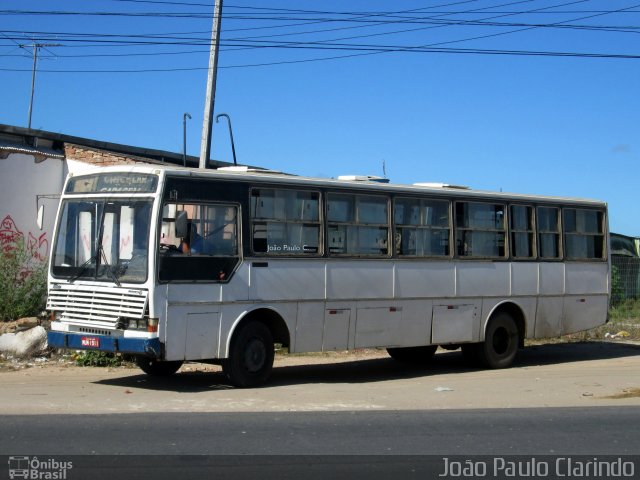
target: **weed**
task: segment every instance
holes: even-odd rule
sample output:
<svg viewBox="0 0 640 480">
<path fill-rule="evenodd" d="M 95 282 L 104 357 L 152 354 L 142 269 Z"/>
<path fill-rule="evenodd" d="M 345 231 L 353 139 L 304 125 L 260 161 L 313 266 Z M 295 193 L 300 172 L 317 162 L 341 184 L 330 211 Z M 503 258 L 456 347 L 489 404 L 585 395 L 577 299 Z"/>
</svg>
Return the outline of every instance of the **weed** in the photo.
<svg viewBox="0 0 640 480">
<path fill-rule="evenodd" d="M 44 310 L 46 291 L 46 262 L 39 260 L 29 248 L 25 247 L 24 242 L 21 241 L 11 247 L 0 250 L 0 320 L 15 320 L 23 317 L 34 316 Z"/>
<path fill-rule="evenodd" d="M 120 367 L 126 362 L 122 355 L 114 353 L 99 351 L 89 351 L 83 351 L 77 352 L 74 356 L 75 363 L 79 366 L 100 367 Z"/>
</svg>

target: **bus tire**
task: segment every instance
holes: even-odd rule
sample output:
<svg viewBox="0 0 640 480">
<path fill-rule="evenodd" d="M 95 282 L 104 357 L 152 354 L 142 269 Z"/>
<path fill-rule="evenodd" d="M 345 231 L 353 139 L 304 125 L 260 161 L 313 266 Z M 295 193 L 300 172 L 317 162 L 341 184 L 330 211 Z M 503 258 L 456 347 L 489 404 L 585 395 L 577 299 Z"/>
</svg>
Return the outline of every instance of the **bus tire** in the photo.
<svg viewBox="0 0 640 480">
<path fill-rule="evenodd" d="M 222 361 L 222 370 L 232 385 L 242 388 L 251 388 L 263 385 L 269 377 L 272 370 L 274 358 L 274 344 L 271 332 L 267 326 L 257 321 L 251 321 L 241 326 L 232 338 L 228 358 Z"/>
<path fill-rule="evenodd" d="M 388 354 L 396 361 L 407 364 L 420 365 L 424 365 L 430 363 L 437 349 L 437 345 L 428 345 L 430 346 L 408 347 L 403 347 L 387 348 Z"/>
<path fill-rule="evenodd" d="M 501 312 L 490 319 L 485 334 L 485 341 L 478 345 L 477 353 L 479 362 L 486 368 L 495 369 L 507 368 L 511 365 L 516 355 L 519 345 L 519 334 L 517 326 L 513 318 L 507 312 Z"/>
<path fill-rule="evenodd" d="M 159 361 L 153 358 L 141 356 L 137 356 L 135 360 L 136 364 L 142 371 L 148 375 L 158 377 L 166 377 L 174 374 L 179 370 L 183 363 L 182 361 Z"/>
</svg>

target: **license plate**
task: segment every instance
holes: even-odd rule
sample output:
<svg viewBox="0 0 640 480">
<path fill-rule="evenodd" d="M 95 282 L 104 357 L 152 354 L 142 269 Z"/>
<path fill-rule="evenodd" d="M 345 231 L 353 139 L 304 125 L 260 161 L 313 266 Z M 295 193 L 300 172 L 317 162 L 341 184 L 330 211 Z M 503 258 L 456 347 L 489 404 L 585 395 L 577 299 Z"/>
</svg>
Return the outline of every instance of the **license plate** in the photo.
<svg viewBox="0 0 640 480">
<path fill-rule="evenodd" d="M 96 337 L 82 337 L 81 340 L 81 344 L 83 347 L 98 348 L 100 347 L 100 339 Z"/>
</svg>

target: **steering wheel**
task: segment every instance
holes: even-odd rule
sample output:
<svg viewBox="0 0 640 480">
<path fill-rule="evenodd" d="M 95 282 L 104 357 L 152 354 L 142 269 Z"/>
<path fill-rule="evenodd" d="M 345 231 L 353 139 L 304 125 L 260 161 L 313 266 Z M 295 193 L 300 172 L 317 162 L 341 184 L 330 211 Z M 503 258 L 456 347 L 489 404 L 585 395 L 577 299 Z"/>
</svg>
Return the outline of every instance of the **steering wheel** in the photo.
<svg viewBox="0 0 640 480">
<path fill-rule="evenodd" d="M 166 255 L 171 255 L 177 253 L 182 253 L 182 251 L 176 246 L 172 244 L 160 244 L 160 252 Z"/>
</svg>

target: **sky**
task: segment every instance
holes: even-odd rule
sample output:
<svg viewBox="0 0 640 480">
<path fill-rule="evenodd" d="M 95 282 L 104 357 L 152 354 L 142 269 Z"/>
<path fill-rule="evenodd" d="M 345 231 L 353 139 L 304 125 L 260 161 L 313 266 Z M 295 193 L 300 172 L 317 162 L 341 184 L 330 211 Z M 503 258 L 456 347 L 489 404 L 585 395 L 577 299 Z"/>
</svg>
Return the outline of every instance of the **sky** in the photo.
<svg viewBox="0 0 640 480">
<path fill-rule="evenodd" d="M 308 176 L 333 177 L 350 174 L 388 176 L 393 183 L 444 182 L 484 190 L 589 198 L 608 201 L 610 231 L 640 237 L 640 0 L 224 0 L 214 114 L 227 113 L 231 119 L 238 162 Z M 199 157 L 203 120 L 214 0 L 5 0 L 0 3 L 0 123 L 27 127 L 35 44 L 39 46 L 32 119 L 32 128 L 139 147 L 182 152 L 184 113 L 192 115 L 187 121 L 187 153 Z M 212 159 L 232 162 L 229 128 L 224 118 L 213 127 Z"/>
</svg>

